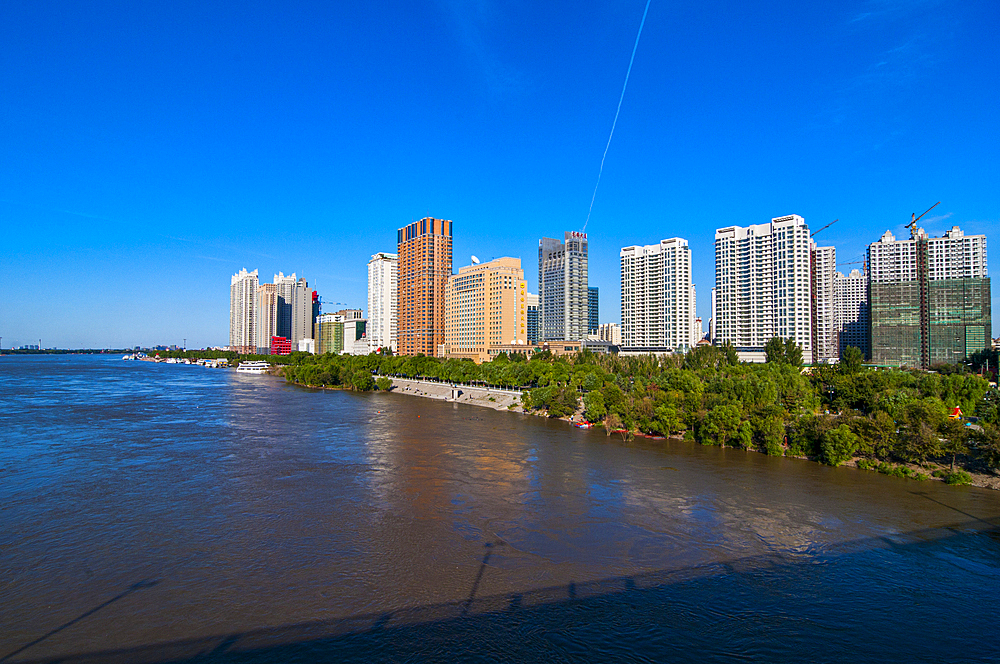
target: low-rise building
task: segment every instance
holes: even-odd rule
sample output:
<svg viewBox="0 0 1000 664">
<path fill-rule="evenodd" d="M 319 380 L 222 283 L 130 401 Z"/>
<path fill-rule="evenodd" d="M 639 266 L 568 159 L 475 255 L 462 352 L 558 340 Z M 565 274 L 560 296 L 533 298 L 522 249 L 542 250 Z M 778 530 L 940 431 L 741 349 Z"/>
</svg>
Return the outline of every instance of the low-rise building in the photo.
<svg viewBox="0 0 1000 664">
<path fill-rule="evenodd" d="M 282 336 L 272 336 L 270 346 L 270 355 L 289 355 L 292 351 L 291 341 L 287 338 Z"/>
</svg>

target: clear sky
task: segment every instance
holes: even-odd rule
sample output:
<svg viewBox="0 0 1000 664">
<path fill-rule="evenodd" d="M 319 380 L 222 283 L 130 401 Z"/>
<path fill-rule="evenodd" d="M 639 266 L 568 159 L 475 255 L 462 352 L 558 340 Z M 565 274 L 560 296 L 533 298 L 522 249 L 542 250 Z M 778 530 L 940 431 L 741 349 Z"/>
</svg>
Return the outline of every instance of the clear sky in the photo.
<svg viewBox="0 0 1000 664">
<path fill-rule="evenodd" d="M 444 0 L 437 2 L 20 2 L 0 0 L 0 334 L 3 346 L 96 347 L 183 343 L 193 348 L 228 343 L 229 277 L 241 268 L 258 269 L 265 283 L 278 271 L 305 276 L 327 302 L 366 307 L 366 262 L 375 251 L 395 251 L 396 228 L 426 215 L 455 220 L 455 270 L 470 257 L 520 256 L 531 292 L 537 292 L 537 239 L 583 227 L 645 1 L 507 2 Z M 887 228 L 904 237 L 909 214 L 943 202 L 922 224 L 935 236 L 956 223 L 967 232 L 990 235 L 990 275 L 997 282 L 1000 263 L 1000 2 L 934 2 L 893 0 L 820 2 L 652 2 L 589 225 L 591 285 L 601 288 L 601 322 L 619 322 L 619 248 L 679 236 L 691 242 L 699 313 L 707 322 L 714 276 L 714 229 L 765 222 L 778 215 L 801 214 L 813 230 L 839 217 L 816 241 L 836 246 L 838 262 L 855 261 Z M 993 297 L 993 335 L 999 334 L 1000 301 Z"/>
</svg>

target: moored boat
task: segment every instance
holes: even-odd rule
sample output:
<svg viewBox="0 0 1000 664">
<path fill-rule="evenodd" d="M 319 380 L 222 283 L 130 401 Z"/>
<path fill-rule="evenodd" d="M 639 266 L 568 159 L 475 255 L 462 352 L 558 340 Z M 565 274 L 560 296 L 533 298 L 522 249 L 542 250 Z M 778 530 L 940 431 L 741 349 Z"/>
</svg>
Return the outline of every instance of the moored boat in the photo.
<svg viewBox="0 0 1000 664">
<path fill-rule="evenodd" d="M 261 374 L 266 373 L 270 366 L 266 361 L 249 361 L 247 362 L 241 362 L 237 368 L 237 372 L 246 373 Z"/>
</svg>

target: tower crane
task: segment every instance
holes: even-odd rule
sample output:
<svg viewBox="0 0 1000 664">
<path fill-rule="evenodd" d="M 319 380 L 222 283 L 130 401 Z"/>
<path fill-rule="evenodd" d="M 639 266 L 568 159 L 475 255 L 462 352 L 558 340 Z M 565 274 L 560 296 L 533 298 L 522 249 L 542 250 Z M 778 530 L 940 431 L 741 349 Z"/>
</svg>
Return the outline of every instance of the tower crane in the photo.
<svg viewBox="0 0 1000 664">
<path fill-rule="evenodd" d="M 839 221 L 839 218 L 838 218 L 822 227 L 816 231 L 811 234 L 810 237 L 814 236 L 820 232 L 831 226 Z"/>
<path fill-rule="evenodd" d="M 916 223 L 922 218 L 929 212 L 939 205 L 940 205 L 940 201 L 929 208 L 922 214 L 918 218 L 913 212 L 911 215 L 911 222 L 905 226 L 910 230 L 911 235 L 911 239 L 915 237 L 916 227 Z"/>
</svg>

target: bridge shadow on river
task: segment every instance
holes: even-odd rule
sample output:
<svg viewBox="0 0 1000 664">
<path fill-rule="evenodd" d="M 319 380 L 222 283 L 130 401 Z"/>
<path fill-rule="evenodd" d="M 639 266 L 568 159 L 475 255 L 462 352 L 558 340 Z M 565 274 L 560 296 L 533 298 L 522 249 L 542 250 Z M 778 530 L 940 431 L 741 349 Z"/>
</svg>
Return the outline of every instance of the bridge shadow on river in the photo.
<svg viewBox="0 0 1000 664">
<path fill-rule="evenodd" d="M 256 662 L 559 661 L 977 661 L 1000 659 L 1000 629 L 992 612 L 1000 582 L 1000 520 L 973 519 L 944 527 L 849 542 L 817 552 L 781 553 L 719 562 L 697 567 L 663 571 L 480 598 L 475 594 L 496 542 L 489 544 L 467 600 L 143 646 L 121 650 L 31 660 L 31 647 L 44 637 L 12 653 L 0 653 L 0 660 L 77 664 L 208 662 L 235 664 Z M 133 598 L 156 582 L 146 581 Z"/>
</svg>

